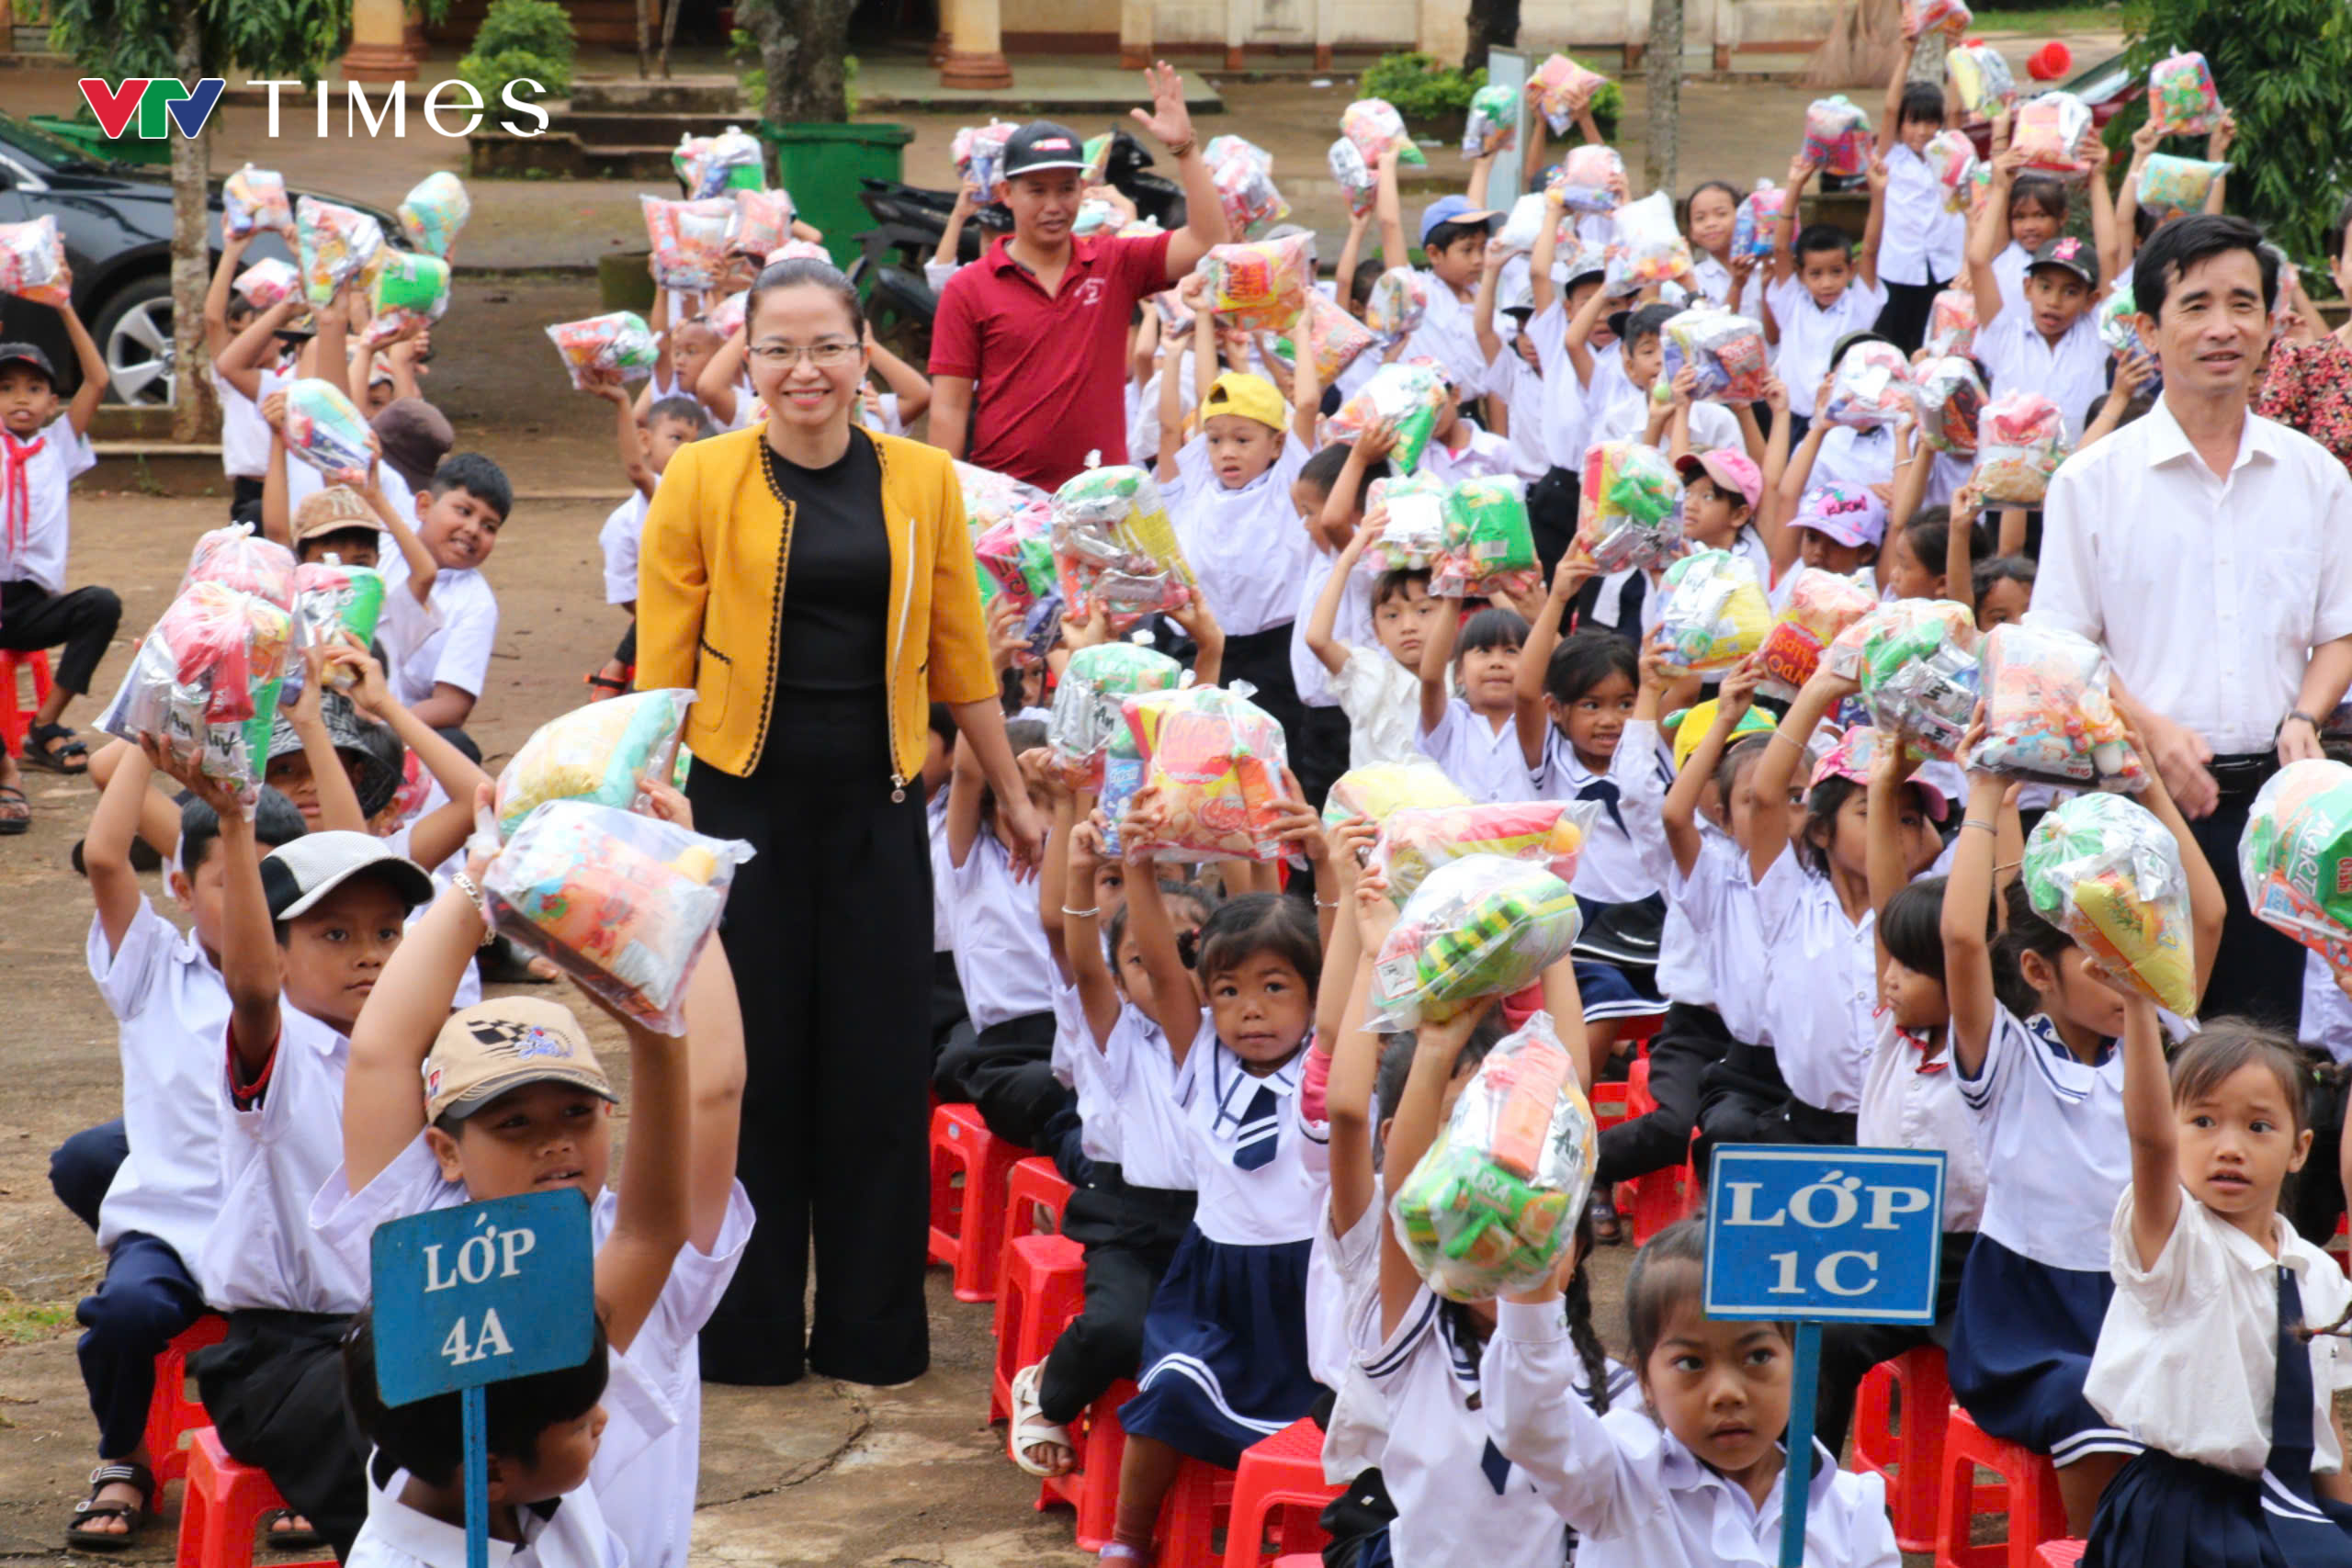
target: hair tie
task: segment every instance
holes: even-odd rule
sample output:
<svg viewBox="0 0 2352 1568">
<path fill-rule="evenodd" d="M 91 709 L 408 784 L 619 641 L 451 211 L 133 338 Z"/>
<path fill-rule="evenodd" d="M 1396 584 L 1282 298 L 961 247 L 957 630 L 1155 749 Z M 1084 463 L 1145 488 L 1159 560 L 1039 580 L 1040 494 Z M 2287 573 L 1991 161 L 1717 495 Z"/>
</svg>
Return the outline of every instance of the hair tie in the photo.
<svg viewBox="0 0 2352 1568">
<path fill-rule="evenodd" d="M 1176 950 L 1181 961 L 1187 969 L 1196 968 L 1198 953 L 1198 933 L 1196 930 L 1184 930 L 1177 932 L 1175 938 Z"/>
</svg>

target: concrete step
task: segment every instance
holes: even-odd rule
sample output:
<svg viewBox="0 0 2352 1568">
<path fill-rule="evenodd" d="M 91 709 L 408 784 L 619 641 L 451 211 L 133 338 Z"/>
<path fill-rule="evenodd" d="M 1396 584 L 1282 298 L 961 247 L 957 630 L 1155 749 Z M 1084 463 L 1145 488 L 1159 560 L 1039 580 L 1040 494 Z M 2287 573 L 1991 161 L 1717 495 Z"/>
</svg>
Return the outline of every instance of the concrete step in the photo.
<svg viewBox="0 0 2352 1568">
<path fill-rule="evenodd" d="M 760 118 L 757 109 L 738 103 L 718 111 L 635 111 L 580 108 L 576 96 L 571 107 L 551 110 L 548 130 L 574 134 L 588 147 L 663 145 L 673 149 L 680 138 L 713 136 L 731 126 L 751 131 Z"/>
<path fill-rule="evenodd" d="M 740 81 L 732 75 L 674 75 L 667 80 L 629 76 L 574 76 L 569 107 L 578 114 L 628 114 L 662 113 L 689 115 L 740 114 L 742 96 Z"/>
</svg>

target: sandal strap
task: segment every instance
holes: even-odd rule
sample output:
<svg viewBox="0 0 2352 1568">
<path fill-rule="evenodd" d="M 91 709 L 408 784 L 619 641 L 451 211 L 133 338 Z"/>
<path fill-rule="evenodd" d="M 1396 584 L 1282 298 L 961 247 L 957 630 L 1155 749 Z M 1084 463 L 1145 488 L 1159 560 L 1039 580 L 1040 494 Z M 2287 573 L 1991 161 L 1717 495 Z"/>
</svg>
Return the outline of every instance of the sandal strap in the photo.
<svg viewBox="0 0 2352 1568">
<path fill-rule="evenodd" d="M 153 1472 L 146 1465 L 126 1461 L 100 1464 L 89 1475 L 90 1484 L 95 1488 L 116 1483 L 129 1483 L 145 1492 L 152 1491 L 154 1483 Z"/>
</svg>

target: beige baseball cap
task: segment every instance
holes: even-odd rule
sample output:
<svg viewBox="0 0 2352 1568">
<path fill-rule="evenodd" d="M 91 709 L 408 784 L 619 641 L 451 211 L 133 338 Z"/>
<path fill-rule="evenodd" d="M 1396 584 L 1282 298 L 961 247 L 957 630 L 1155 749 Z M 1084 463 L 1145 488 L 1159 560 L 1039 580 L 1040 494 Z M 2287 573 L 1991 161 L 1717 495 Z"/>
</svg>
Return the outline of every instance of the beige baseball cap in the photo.
<svg viewBox="0 0 2352 1568">
<path fill-rule="evenodd" d="M 306 496 L 296 509 L 291 520 L 290 534 L 295 544 L 321 535 L 359 528 L 380 530 L 381 523 L 359 491 L 346 485 L 331 485 Z"/>
<path fill-rule="evenodd" d="M 448 1114 L 461 1120 L 513 1089 L 533 1082 L 558 1082 L 583 1089 L 616 1104 L 617 1099 L 574 1014 L 561 1005 L 536 998 L 517 997 L 489 1000 L 455 1013 L 443 1027 L 424 1062 L 423 1072 L 428 1122 Z"/>
</svg>

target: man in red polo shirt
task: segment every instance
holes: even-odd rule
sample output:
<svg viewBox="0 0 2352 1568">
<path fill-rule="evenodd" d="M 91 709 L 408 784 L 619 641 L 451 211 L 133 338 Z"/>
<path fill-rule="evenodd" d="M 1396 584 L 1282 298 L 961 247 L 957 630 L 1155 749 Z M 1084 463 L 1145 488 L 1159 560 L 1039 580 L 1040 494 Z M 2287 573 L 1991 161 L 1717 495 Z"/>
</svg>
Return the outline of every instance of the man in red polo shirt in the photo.
<svg viewBox="0 0 2352 1568">
<path fill-rule="evenodd" d="M 1086 164 L 1081 142 L 1070 130 L 1044 120 L 1024 125 L 1005 144 L 994 193 L 1012 212 L 1015 231 L 952 277 L 942 294 L 930 352 L 932 439 L 955 456 L 1052 491 L 1080 470 L 1091 450 L 1106 465 L 1125 461 L 1127 331 L 1134 306 L 1192 271 L 1208 249 L 1229 239 L 1222 203 L 1202 159 L 1177 73 L 1163 62 L 1148 72 L 1153 111 L 1133 110 L 1133 118 L 1169 149 L 1184 189 L 1188 223 L 1182 231 L 1146 237 L 1072 237 Z"/>
</svg>

